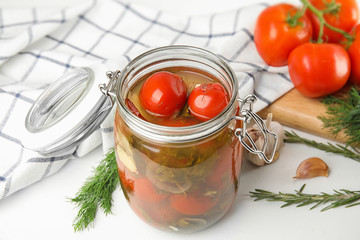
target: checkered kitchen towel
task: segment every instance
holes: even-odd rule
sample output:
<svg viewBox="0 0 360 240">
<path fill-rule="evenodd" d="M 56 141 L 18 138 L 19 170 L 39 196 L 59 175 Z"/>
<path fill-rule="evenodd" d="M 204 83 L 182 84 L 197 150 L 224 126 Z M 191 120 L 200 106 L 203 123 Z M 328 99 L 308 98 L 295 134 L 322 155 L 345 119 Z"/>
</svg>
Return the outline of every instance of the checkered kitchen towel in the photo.
<svg viewBox="0 0 360 240">
<path fill-rule="evenodd" d="M 267 4 L 258 4 L 225 12 L 192 16 L 170 14 L 150 8 L 117 0 L 90 0 L 62 10 L 44 9 L 28 9 L 0 8 L 0 148 L 1 152 L 0 163 L 0 199 L 13 193 L 58 171 L 67 161 L 84 155 L 102 143 L 105 152 L 113 145 L 112 134 L 112 117 L 108 118 L 94 134 L 80 144 L 76 151 L 69 155 L 53 157 L 45 157 L 24 147 L 22 143 L 24 139 L 24 117 L 36 98 L 49 84 L 71 68 L 105 63 L 112 59 L 118 59 L 118 69 L 122 69 L 129 61 L 141 52 L 154 47 L 177 44 L 192 45 L 210 50 L 227 60 L 238 75 L 242 96 L 253 92 L 258 98 L 255 111 L 262 109 L 293 87 L 288 75 L 286 67 L 276 68 L 267 66 L 257 54 L 253 40 L 253 28 L 258 13 L 265 8 Z"/>
</svg>

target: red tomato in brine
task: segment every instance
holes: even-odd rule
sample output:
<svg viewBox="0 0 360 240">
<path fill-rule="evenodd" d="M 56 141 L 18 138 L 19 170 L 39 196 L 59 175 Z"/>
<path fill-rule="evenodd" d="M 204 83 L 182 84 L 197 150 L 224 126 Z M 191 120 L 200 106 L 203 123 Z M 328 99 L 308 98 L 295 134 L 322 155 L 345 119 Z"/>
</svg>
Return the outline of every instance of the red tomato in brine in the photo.
<svg viewBox="0 0 360 240">
<path fill-rule="evenodd" d="M 220 189 L 224 187 L 224 185 L 229 185 L 233 182 L 232 178 L 235 173 L 233 171 L 232 167 L 233 159 L 233 155 L 234 149 L 230 148 L 224 148 L 219 155 L 219 157 L 216 162 L 211 174 L 210 175 L 208 181 L 209 185 L 218 189 Z"/>
<path fill-rule="evenodd" d="M 266 63 L 271 66 L 283 66 L 287 65 L 289 54 L 293 49 L 302 44 L 310 41 L 312 34 L 312 28 L 311 23 L 307 16 L 302 16 L 298 21 L 299 23 L 292 27 L 287 20 L 290 14 L 292 17 L 298 10 L 295 6 L 288 4 L 277 4 L 272 6 L 271 6 L 262 11 L 258 17 L 255 28 L 254 37 L 255 45 L 259 54 Z"/>
<path fill-rule="evenodd" d="M 162 193 L 158 193 L 154 187 L 154 186 L 151 181 L 147 178 L 140 178 L 134 180 L 133 187 L 134 199 L 137 199 L 139 205 L 149 205 L 146 203 L 154 204 L 162 201 L 166 198 L 166 194 Z"/>
<path fill-rule="evenodd" d="M 168 224 L 175 220 L 176 220 L 179 215 L 179 213 L 174 210 L 167 201 L 162 204 L 156 204 L 145 206 L 146 207 L 137 205 L 135 202 L 130 202 L 130 205 L 135 213 L 140 217 L 143 221 L 148 222 L 152 225 L 156 227 L 162 228 L 163 224 Z"/>
<path fill-rule="evenodd" d="M 220 113 L 225 109 L 229 102 L 229 97 L 225 89 L 221 84 L 217 83 L 209 83 L 205 84 L 202 84 L 194 89 L 190 94 L 188 100 L 188 104 L 190 113 L 196 118 L 202 121 L 206 121 L 212 119 Z"/>
<path fill-rule="evenodd" d="M 145 81 L 140 91 L 139 97 L 142 107 L 149 113 L 159 117 L 170 117 L 177 113 L 182 109 L 186 102 L 187 94 L 187 89 L 186 85 L 182 79 L 177 75 L 166 71 L 162 71 L 153 74 Z"/>
<path fill-rule="evenodd" d="M 177 195 L 172 195 L 170 198 L 170 203 L 173 208 L 178 212 L 187 215 L 200 215 L 205 213 L 211 209 L 215 206 L 218 200 L 218 197 L 207 196 L 203 195 L 191 194 L 175 194 Z"/>
</svg>

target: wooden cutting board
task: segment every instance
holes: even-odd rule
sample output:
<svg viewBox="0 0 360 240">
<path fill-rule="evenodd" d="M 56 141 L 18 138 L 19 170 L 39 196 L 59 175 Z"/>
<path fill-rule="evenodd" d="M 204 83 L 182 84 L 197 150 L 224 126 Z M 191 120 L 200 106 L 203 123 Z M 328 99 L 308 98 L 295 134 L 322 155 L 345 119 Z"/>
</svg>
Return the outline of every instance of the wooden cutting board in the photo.
<svg viewBox="0 0 360 240">
<path fill-rule="evenodd" d="M 265 119 L 268 113 L 273 113 L 273 120 L 278 122 L 285 126 L 291 127 L 300 130 L 319 136 L 324 137 L 328 139 L 335 140 L 340 142 L 344 142 L 344 134 L 339 134 L 336 138 L 327 132 L 323 127 L 322 121 L 317 117 L 319 116 L 326 115 L 326 109 L 324 105 L 320 102 L 322 100 L 319 98 L 310 98 L 303 96 L 297 89 L 293 89 L 287 93 L 273 103 L 268 107 L 259 112 L 259 116 Z"/>
</svg>

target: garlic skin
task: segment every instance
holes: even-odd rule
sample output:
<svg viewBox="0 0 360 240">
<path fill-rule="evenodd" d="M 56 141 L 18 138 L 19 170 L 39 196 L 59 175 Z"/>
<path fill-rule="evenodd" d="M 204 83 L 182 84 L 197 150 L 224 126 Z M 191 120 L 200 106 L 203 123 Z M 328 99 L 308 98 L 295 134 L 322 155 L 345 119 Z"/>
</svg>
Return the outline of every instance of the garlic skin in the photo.
<svg viewBox="0 0 360 240">
<path fill-rule="evenodd" d="M 279 158 L 280 152 L 280 148 L 283 146 L 284 142 L 285 135 L 283 126 L 279 122 L 272 121 L 272 117 L 273 117 L 271 113 L 269 113 L 265 121 L 265 125 L 270 132 L 274 132 L 278 138 L 278 143 L 275 150 L 275 154 L 272 162 L 275 162 Z M 246 131 L 250 135 L 258 149 L 262 149 L 265 142 L 264 137 L 262 133 L 257 124 L 255 124 Z M 254 164 L 258 166 L 261 166 L 265 165 L 265 161 L 257 155 L 246 151 L 245 158 L 249 160 Z M 268 143 L 265 152 L 266 156 L 270 159 L 275 143 L 275 139 L 271 137 L 268 139 Z M 251 146 L 250 142 L 246 139 L 246 143 Z"/>
<path fill-rule="evenodd" d="M 306 159 L 300 163 L 297 169 L 295 178 L 300 179 L 307 179 L 320 176 L 324 176 L 327 177 L 329 169 L 327 164 L 321 159 L 316 157 L 313 157 Z"/>
</svg>

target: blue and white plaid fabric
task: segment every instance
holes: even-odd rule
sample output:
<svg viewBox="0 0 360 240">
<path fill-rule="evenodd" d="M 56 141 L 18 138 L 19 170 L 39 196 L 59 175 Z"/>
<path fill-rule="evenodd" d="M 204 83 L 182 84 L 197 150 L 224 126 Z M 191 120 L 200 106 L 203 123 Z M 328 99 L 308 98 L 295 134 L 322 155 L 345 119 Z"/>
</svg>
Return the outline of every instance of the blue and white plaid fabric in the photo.
<svg viewBox="0 0 360 240">
<path fill-rule="evenodd" d="M 230 11 L 205 15 L 188 16 L 171 14 L 139 5 L 126 3 L 120 0 L 96 0 L 83 3 L 62 10 L 44 9 L 28 9 L 0 8 L 0 148 L 1 152 L 0 165 L 0 199 L 13 193 L 58 171 L 67 161 L 84 155 L 102 143 L 105 152 L 113 145 L 112 124 L 111 116 L 102 124 L 100 129 L 83 142 L 73 154 L 59 157 L 45 157 L 24 147 L 22 143 L 24 139 L 24 119 L 30 107 L 39 94 L 53 81 L 71 68 L 111 62 L 112 59 L 117 59 L 117 69 L 121 69 L 138 54 L 153 47 L 176 44 L 192 45 L 210 50 L 227 60 L 237 74 L 241 88 L 240 97 L 253 92 L 258 98 L 255 110 L 261 110 L 293 87 L 288 75 L 286 67 L 276 68 L 267 66 L 257 54 L 253 40 L 253 30 L 257 15 L 265 8 L 266 4 L 258 4 Z"/>
</svg>

